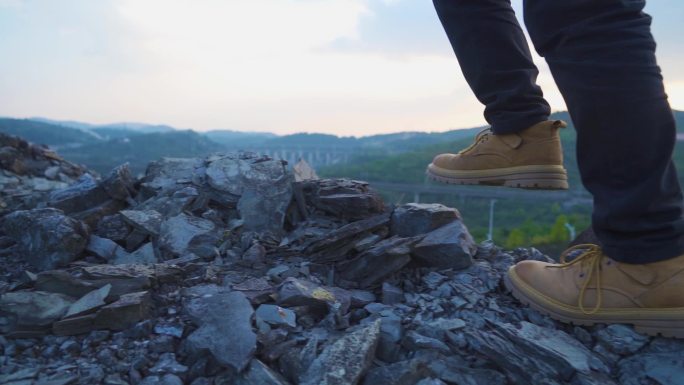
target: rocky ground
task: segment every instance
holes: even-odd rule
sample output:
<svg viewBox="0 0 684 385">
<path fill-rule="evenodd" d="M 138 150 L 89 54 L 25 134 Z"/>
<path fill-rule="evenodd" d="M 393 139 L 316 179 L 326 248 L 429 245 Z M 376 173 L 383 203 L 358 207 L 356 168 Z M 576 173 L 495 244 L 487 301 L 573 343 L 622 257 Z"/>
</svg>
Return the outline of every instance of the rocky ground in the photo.
<svg viewBox="0 0 684 385">
<path fill-rule="evenodd" d="M 501 284 L 506 268 L 523 259 L 549 259 L 534 249 L 502 250 L 492 244 L 475 244 L 457 210 L 436 204 L 388 205 L 362 181 L 296 178 L 282 162 L 250 154 L 222 154 L 200 159 L 163 159 L 150 164 L 142 179 L 133 178 L 124 164 L 102 178 L 62 160 L 49 150 L 0 134 L 0 205 L 0 384 L 235 384 L 242 385 L 327 384 L 466 385 L 529 384 L 684 384 L 684 341 L 642 336 L 626 326 L 576 327 L 560 324 L 516 302 Z"/>
</svg>

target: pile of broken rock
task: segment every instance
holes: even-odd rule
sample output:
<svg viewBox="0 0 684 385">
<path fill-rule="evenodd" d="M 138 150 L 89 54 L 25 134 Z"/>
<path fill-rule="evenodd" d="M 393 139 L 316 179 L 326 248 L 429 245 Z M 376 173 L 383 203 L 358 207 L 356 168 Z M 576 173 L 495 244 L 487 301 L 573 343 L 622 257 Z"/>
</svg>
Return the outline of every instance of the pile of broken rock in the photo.
<svg viewBox="0 0 684 385">
<path fill-rule="evenodd" d="M 674 384 L 684 376 L 683 342 L 639 335 L 629 327 L 618 325 L 589 328 L 565 326 L 515 302 L 502 287 L 502 276 L 510 265 L 522 259 L 548 259 L 535 249 L 502 250 L 491 244 L 475 244 L 457 210 L 437 204 L 408 204 L 391 208 L 364 182 L 346 180 L 319 179 L 296 181 L 285 163 L 248 153 L 213 155 L 203 159 L 164 159 L 151 163 L 142 179 L 133 178 L 124 165 L 100 179 L 84 171 L 67 185 L 56 185 L 39 200 L 9 200 L 0 229 L 0 384 L 214 384 L 263 385 L 421 384 Z M 31 178 L 45 178 L 37 171 L 23 176 L 27 185 Z M 3 173 L 16 172 L 3 157 Z"/>
</svg>

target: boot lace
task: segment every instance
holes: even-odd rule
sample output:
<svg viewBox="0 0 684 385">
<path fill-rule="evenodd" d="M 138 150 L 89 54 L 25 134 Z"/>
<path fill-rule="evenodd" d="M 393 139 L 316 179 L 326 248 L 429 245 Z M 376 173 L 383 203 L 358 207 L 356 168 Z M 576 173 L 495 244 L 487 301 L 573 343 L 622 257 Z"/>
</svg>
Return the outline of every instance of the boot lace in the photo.
<svg viewBox="0 0 684 385">
<path fill-rule="evenodd" d="M 458 154 L 463 154 L 473 149 L 480 143 L 486 141 L 493 132 L 492 132 L 491 128 L 486 128 L 481 131 L 477 134 L 473 143 L 468 147 L 458 152 Z"/>
<path fill-rule="evenodd" d="M 594 314 L 600 310 L 602 303 L 601 274 L 600 273 L 602 260 L 605 257 L 600 246 L 593 244 L 580 244 L 567 249 L 560 255 L 560 264 L 550 265 L 546 267 L 551 268 L 564 268 L 572 266 L 576 264 L 581 264 L 588 267 L 588 272 L 585 280 L 581 288 L 578 301 L 578 306 L 583 313 L 587 315 Z M 587 310 L 584 305 L 584 301 L 585 293 L 595 273 L 596 281 L 597 299 L 596 304 L 591 310 Z M 578 251 L 582 251 L 578 255 L 574 256 Z M 568 257 L 573 257 L 570 261 L 567 260 Z"/>
</svg>

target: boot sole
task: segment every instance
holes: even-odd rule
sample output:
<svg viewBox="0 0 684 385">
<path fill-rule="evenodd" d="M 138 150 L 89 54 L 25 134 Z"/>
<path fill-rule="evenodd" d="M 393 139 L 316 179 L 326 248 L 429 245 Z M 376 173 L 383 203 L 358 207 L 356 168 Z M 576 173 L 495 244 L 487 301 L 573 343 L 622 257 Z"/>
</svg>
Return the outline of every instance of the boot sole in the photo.
<svg viewBox="0 0 684 385">
<path fill-rule="evenodd" d="M 528 189 L 559 190 L 568 190 L 567 172 L 563 166 L 557 165 L 535 165 L 493 169 L 479 170 L 451 170 L 438 167 L 431 163 L 427 168 L 426 173 L 429 178 L 436 181 L 449 184 L 468 185 L 478 185 L 501 186 Z"/>
<path fill-rule="evenodd" d="M 511 268 L 504 278 L 505 285 L 511 292 L 514 297 L 524 304 L 558 321 L 575 325 L 591 326 L 597 324 L 631 324 L 638 332 L 653 336 L 658 336 L 678 338 L 684 339 L 684 308 L 622 308 L 600 309 L 594 314 L 585 314 L 577 307 L 566 305 L 544 295 L 525 283 Z"/>
</svg>

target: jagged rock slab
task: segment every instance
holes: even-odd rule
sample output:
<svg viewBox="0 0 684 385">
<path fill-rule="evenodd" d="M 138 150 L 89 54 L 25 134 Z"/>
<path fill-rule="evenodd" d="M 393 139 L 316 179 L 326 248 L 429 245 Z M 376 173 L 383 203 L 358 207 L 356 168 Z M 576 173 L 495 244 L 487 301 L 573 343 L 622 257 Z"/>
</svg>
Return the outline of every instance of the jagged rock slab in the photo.
<svg viewBox="0 0 684 385">
<path fill-rule="evenodd" d="M 0 332 L 5 333 L 21 330 L 43 330 L 48 328 L 55 321 L 59 320 L 67 311 L 74 301 L 73 298 L 60 294 L 37 291 L 17 291 L 3 294 L 0 298 Z"/>
<path fill-rule="evenodd" d="M 319 262 L 335 262 L 345 257 L 347 253 L 355 247 L 355 242 L 365 237 L 371 232 L 389 224 L 389 214 L 381 214 L 369 218 L 353 222 L 332 231 L 324 235 L 305 246 L 303 251 L 310 256 L 311 260 Z"/>
<path fill-rule="evenodd" d="M 196 314 L 195 320 L 199 323 L 199 329 L 190 334 L 186 340 L 187 349 L 193 354 L 199 355 L 203 352 L 209 352 L 217 362 L 237 372 L 244 370 L 252 358 L 256 350 L 256 337 L 251 326 L 251 319 L 254 312 L 251 305 L 243 293 L 237 292 L 224 293 L 220 292 L 214 295 L 204 296 L 191 301 L 201 303 L 195 307 L 205 310 Z"/>
<path fill-rule="evenodd" d="M 270 325 L 279 326 L 286 326 L 295 327 L 297 326 L 295 313 L 288 309 L 276 305 L 262 304 L 256 309 L 256 318 L 257 324 L 260 322 L 264 322 Z"/>
<path fill-rule="evenodd" d="M 233 382 L 234 385 L 289 385 L 290 383 L 278 373 L 274 371 L 257 359 L 253 359 L 246 371 Z"/>
<path fill-rule="evenodd" d="M 472 258 L 477 251 L 477 245 L 465 226 L 460 220 L 456 220 L 428 233 L 421 241 L 414 246 L 412 253 L 416 260 L 432 267 L 462 269 L 472 265 Z"/>
<path fill-rule="evenodd" d="M 109 295 L 112 287 L 110 283 L 101 288 L 93 291 L 85 295 L 72 304 L 64 316 L 65 318 L 69 318 L 84 315 L 88 313 L 96 311 L 99 308 L 107 304 L 105 301 Z"/>
<path fill-rule="evenodd" d="M 548 329 L 526 322 L 522 322 L 519 328 L 509 324 L 501 323 L 490 323 L 491 330 L 466 331 L 470 347 L 479 353 L 487 357 L 504 370 L 513 383 L 538 383 L 545 381 L 558 384 L 562 381 L 569 381 L 576 372 L 588 374 L 594 371 L 607 373 L 608 369 L 598 357 L 579 342 L 562 331 Z M 528 370 L 535 367 L 534 371 Z"/>
<path fill-rule="evenodd" d="M 128 256 L 128 252 L 115 242 L 109 239 L 103 238 L 96 235 L 91 235 L 85 250 L 109 262 L 119 259 L 126 259 Z"/>
<path fill-rule="evenodd" d="M 181 212 L 181 214 L 168 219 L 161 224 L 159 244 L 161 249 L 173 256 L 181 256 L 187 254 L 187 250 L 194 238 L 203 235 L 215 232 L 215 224 L 208 220 L 201 218 L 190 216 Z"/>
<path fill-rule="evenodd" d="M 393 237 L 380 242 L 351 261 L 339 264 L 340 274 L 345 280 L 358 283 L 360 287 L 367 287 L 379 284 L 386 278 L 406 266 L 411 260 L 411 254 L 414 244 L 419 240 L 416 238 L 407 238 Z"/>
<path fill-rule="evenodd" d="M 379 194 L 369 188 L 368 183 L 359 181 L 344 179 L 324 179 L 320 180 L 311 180 L 300 184 L 305 195 L 307 204 L 330 215 L 351 220 L 357 220 L 369 217 L 384 211 L 384 203 Z"/>
<path fill-rule="evenodd" d="M 118 300 L 104 307 L 98 311 L 94 321 L 95 327 L 99 329 L 123 330 L 133 325 L 139 321 L 149 318 L 152 314 L 153 305 L 150 293 L 146 291 L 141 292 L 123 294 Z"/>
<path fill-rule="evenodd" d="M 94 177 L 89 174 L 84 174 L 76 183 L 64 189 L 53 191 L 50 195 L 48 204 L 52 207 L 59 209 L 68 214 L 78 212 L 101 205 L 111 199 L 104 188 L 98 184 Z"/>
<path fill-rule="evenodd" d="M 422 379 L 427 377 L 432 374 L 428 367 L 428 360 L 420 359 L 411 359 L 413 360 L 401 361 L 388 365 L 374 368 L 368 371 L 363 381 L 363 385 L 375 385 L 379 384 L 388 385 L 413 385 Z"/>
<path fill-rule="evenodd" d="M 264 157 L 251 156 L 247 154 L 228 154 L 222 156 L 210 157 L 206 172 L 208 184 L 217 190 L 231 194 L 240 196 L 237 206 L 240 216 L 244 221 L 243 227 L 250 231 L 261 231 L 266 230 L 278 233 L 282 231 L 287 209 L 292 199 L 292 183 L 294 178 L 290 170 L 280 161 Z"/>
<path fill-rule="evenodd" d="M 161 214 L 154 210 L 122 210 L 120 213 L 123 219 L 129 224 L 138 230 L 154 236 L 159 235 L 161 225 L 163 218 Z"/>
<path fill-rule="evenodd" d="M 607 349 L 616 354 L 625 355 L 630 355 L 637 352 L 649 342 L 649 338 L 634 331 L 633 327 L 617 324 L 609 325 L 597 333 L 597 338 Z"/>
<path fill-rule="evenodd" d="M 375 354 L 380 332 L 380 319 L 370 325 L 345 335 L 326 348 L 313 362 L 303 377 L 299 385 L 354 385 L 359 382 L 369 367 Z"/>
<path fill-rule="evenodd" d="M 351 301 L 351 296 L 349 292 L 340 288 L 331 288 L 315 284 L 311 282 L 290 277 L 283 282 L 279 287 L 277 301 L 280 305 L 287 306 L 303 306 L 324 307 L 331 304 L 340 303 L 342 312 L 346 312 L 350 305 Z"/>
<path fill-rule="evenodd" d="M 172 158 L 166 157 L 157 161 L 151 162 L 148 166 L 145 175 L 141 181 L 144 189 L 143 193 L 153 195 L 166 191 L 176 189 L 178 184 L 188 184 L 200 180 L 204 177 L 203 172 L 204 161 L 201 159 Z"/>
<path fill-rule="evenodd" d="M 41 271 L 52 269 L 66 265 L 80 256 L 89 239 L 88 229 L 82 222 L 66 216 L 59 210 L 50 208 L 39 209 L 16 211 L 3 217 L 3 228 L 6 234 L 13 238 L 19 246 L 19 252 L 23 254 L 30 264 Z"/>
<path fill-rule="evenodd" d="M 392 213 L 390 227 L 390 234 L 402 237 L 409 237 L 416 236 L 428 233 L 454 221 L 461 219 L 461 215 L 456 209 L 445 206 L 441 204 L 432 204 L 410 203 L 396 208 Z"/>
<path fill-rule="evenodd" d="M 650 353 L 640 354 L 624 359 L 618 364 L 620 381 L 622 385 L 660 384 L 661 385 L 680 385 L 684 376 L 684 358 L 681 351 L 676 352 L 658 353 Z"/>
<path fill-rule="evenodd" d="M 110 262 L 115 265 L 126 264 L 154 264 L 158 262 L 158 259 L 153 244 L 150 242 L 148 242 L 139 247 L 139 248 L 131 253 L 128 253 L 119 255 Z"/>
</svg>

